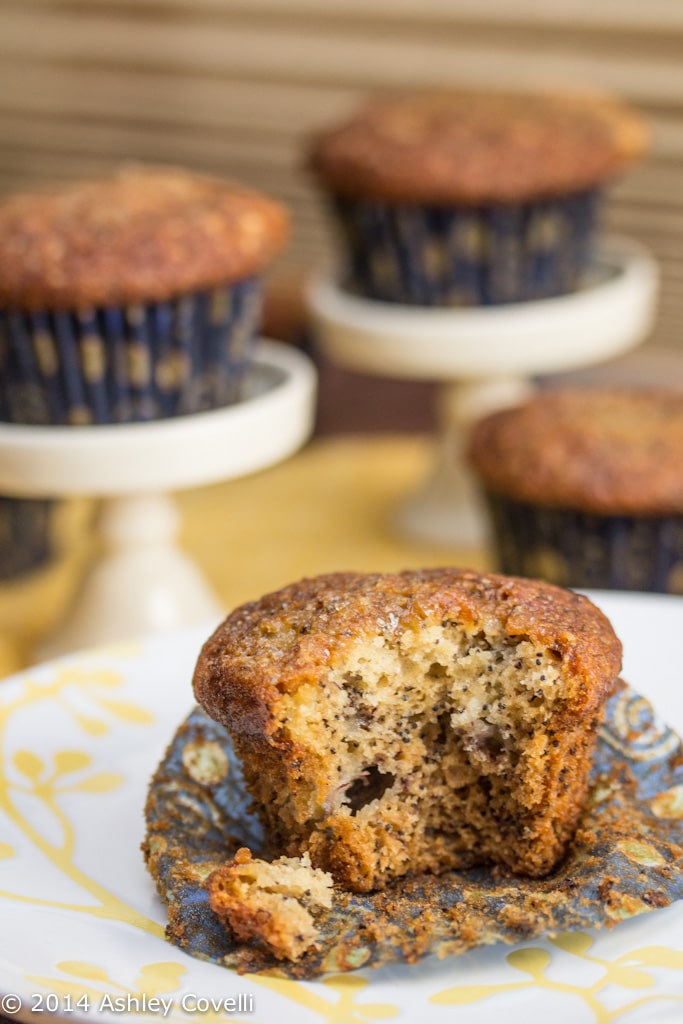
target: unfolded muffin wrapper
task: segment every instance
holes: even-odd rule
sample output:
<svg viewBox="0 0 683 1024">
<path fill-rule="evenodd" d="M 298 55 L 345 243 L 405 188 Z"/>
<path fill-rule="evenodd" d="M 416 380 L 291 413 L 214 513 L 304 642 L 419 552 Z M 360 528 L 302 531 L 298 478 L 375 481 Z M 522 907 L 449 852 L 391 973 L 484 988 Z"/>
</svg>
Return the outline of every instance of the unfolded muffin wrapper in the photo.
<svg viewBox="0 0 683 1024">
<path fill-rule="evenodd" d="M 240 384 L 251 359 L 253 341 L 260 313 L 260 279 L 252 277 L 228 286 L 186 295 L 169 301 L 92 309 L 45 311 L 0 310 L 0 421 L 34 425 L 79 425 L 139 422 L 199 412 L 229 405 L 239 398 Z"/>
<path fill-rule="evenodd" d="M 489 492 L 486 496 L 493 526 L 493 536 L 499 570 L 506 574 L 545 579 L 560 586 L 683 594 L 683 515 L 641 516 L 613 516 L 593 514 L 570 509 L 545 507 L 519 501 Z"/>
<path fill-rule="evenodd" d="M 535 300 L 569 293 L 575 290 L 590 261 L 600 194 L 596 189 L 560 198 L 521 204 L 502 204 L 467 208 L 390 203 L 335 196 L 331 202 L 347 258 L 347 287 L 355 293 L 381 301 L 413 305 L 466 307 Z"/>
<path fill-rule="evenodd" d="M 319 942 L 296 963 L 280 961 L 253 943 L 239 945 L 211 911 L 204 882 L 210 873 L 243 845 L 259 856 L 265 846 L 262 828 L 252 813 L 240 766 L 226 731 L 197 708 L 179 729 L 150 786 L 146 808 L 147 836 L 145 843 L 148 865 L 168 910 L 167 938 L 192 956 L 243 972 L 266 973 L 298 978 L 417 959 L 428 954 L 455 955 L 475 946 L 517 942 L 547 933 L 610 925 L 682 899 L 683 809 L 679 781 L 682 751 L 680 737 L 660 722 L 649 703 L 626 686 L 611 698 L 593 762 L 589 801 L 575 839 L 561 867 L 546 879 L 498 878 L 484 867 L 432 876 L 408 877 L 378 893 L 361 895 L 335 890 L 333 908 L 318 919 Z"/>
</svg>

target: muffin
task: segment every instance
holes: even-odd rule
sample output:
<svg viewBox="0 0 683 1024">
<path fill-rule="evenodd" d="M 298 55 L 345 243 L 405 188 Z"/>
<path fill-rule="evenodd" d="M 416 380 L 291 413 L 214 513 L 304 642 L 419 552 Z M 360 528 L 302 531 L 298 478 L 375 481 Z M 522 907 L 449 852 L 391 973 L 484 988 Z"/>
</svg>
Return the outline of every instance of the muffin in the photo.
<svg viewBox="0 0 683 1024">
<path fill-rule="evenodd" d="M 194 675 L 194 693 L 207 714 L 227 728 L 243 766 L 245 778 L 275 856 L 300 857 L 308 853 L 312 867 L 331 873 L 338 886 L 357 892 L 376 890 L 409 873 L 442 871 L 485 864 L 530 877 L 543 877 L 560 862 L 572 837 L 585 802 L 592 754 L 605 703 L 617 683 L 622 648 L 605 616 L 585 598 L 548 584 L 454 569 L 437 569 L 383 575 L 340 573 L 304 580 L 235 610 L 203 646 Z"/>
<path fill-rule="evenodd" d="M 249 359 L 260 308 L 260 274 L 286 241 L 288 218 L 282 206 L 245 188 L 172 168 L 128 168 L 102 179 L 71 184 L 40 193 L 9 196 L 0 203 L 0 420 L 29 424 L 101 424 L 157 419 L 224 406 L 238 398 L 240 382 Z"/>
<path fill-rule="evenodd" d="M 469 443 L 469 460 L 484 489 L 491 515 L 499 568 L 505 572 L 542 577 L 565 586 L 683 593 L 683 393 L 654 390 L 562 390 L 538 394 L 523 405 L 489 415 L 474 426 Z"/>
<path fill-rule="evenodd" d="M 640 117 L 609 96 L 446 91 L 391 96 L 368 103 L 343 123 L 320 134 L 311 145 L 308 162 L 324 193 L 329 197 L 347 254 L 346 285 L 354 292 L 376 300 L 426 306 L 471 306 L 523 301 L 564 294 L 576 288 L 590 258 L 601 187 L 643 152 L 646 136 Z"/>
</svg>

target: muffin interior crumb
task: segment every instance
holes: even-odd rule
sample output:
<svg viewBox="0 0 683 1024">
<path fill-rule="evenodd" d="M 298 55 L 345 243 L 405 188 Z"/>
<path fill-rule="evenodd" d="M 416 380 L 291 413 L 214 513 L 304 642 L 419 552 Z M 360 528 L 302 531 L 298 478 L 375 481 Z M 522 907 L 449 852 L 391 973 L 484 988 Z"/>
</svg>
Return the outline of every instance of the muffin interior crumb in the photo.
<svg viewBox="0 0 683 1024">
<path fill-rule="evenodd" d="M 352 832 L 365 835 L 362 855 L 372 863 L 371 875 L 434 868 L 440 862 L 501 860 L 501 843 L 524 844 L 524 816 L 542 805 L 550 776 L 546 762 L 558 746 L 556 714 L 568 697 L 557 652 L 524 639 L 506 637 L 494 628 L 470 633 L 451 620 L 404 632 L 397 642 L 380 635 L 355 644 L 320 682 L 302 685 L 279 702 L 281 734 L 297 748 L 315 752 L 322 770 L 312 775 L 306 793 L 309 849 L 314 853 L 329 845 L 329 827 L 340 830 L 347 845 Z M 285 800 L 277 810 L 285 834 L 302 835 L 301 807 L 304 794 L 300 788 L 295 802 Z M 556 856 L 559 838 L 551 835 L 548 851 Z"/>
</svg>

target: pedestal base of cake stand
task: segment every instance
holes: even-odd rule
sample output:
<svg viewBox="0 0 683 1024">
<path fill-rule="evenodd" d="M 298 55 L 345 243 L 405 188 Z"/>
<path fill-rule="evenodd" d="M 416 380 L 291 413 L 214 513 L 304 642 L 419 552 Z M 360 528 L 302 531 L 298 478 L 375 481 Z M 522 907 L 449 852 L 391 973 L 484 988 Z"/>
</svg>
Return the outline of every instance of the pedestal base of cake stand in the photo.
<svg viewBox="0 0 683 1024">
<path fill-rule="evenodd" d="M 320 277 L 311 283 L 307 297 L 318 341 L 329 357 L 346 368 L 386 377 L 437 380 L 440 384 L 437 413 L 441 431 L 436 466 L 424 487 L 397 511 L 396 525 L 413 539 L 478 548 L 485 542 L 485 519 L 462 457 L 467 429 L 474 419 L 500 407 L 518 402 L 532 389 L 532 377 L 578 368 L 611 358 L 641 343 L 651 326 L 655 310 L 658 278 L 656 263 L 645 249 L 626 238 L 603 239 L 580 289 L 572 295 L 502 306 L 457 309 L 427 308 L 376 302 L 347 293 L 333 277 Z"/>
<path fill-rule="evenodd" d="M 262 341 L 246 379 L 242 401 L 224 409 L 146 423 L 88 427 L 35 427 L 0 424 L 0 489 L 5 493 L 30 497 L 93 496 L 103 498 L 99 524 L 100 556 L 86 578 L 69 617 L 56 634 L 44 642 L 37 654 L 42 657 L 218 618 L 224 610 L 195 565 L 176 545 L 180 517 L 166 492 L 233 478 L 265 468 L 291 455 L 310 437 L 314 417 L 315 369 L 304 355 L 285 345 Z"/>
</svg>

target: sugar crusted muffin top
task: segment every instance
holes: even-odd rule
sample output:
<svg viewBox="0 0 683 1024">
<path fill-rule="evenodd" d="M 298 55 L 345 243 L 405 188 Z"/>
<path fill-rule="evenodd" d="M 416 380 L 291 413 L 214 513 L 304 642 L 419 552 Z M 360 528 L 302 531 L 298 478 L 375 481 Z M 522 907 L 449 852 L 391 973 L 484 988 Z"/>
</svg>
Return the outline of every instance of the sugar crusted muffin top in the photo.
<svg viewBox="0 0 683 1024">
<path fill-rule="evenodd" d="M 192 681 L 196 698 L 212 718 L 243 734 L 269 732 L 270 712 L 282 693 L 290 693 L 307 683 L 313 683 L 363 637 L 400 635 L 419 627 L 427 621 L 453 621 L 474 632 L 493 623 L 505 636 L 523 638 L 552 649 L 575 681 L 567 711 L 573 715 L 590 713 L 606 699 L 617 677 L 621 662 L 621 645 L 606 617 L 586 598 L 545 582 L 449 568 L 406 571 L 398 574 L 336 573 L 303 580 L 234 610 L 203 646 Z"/>
<path fill-rule="evenodd" d="M 0 308 L 47 309 L 76 308 L 162 300 L 243 279 L 261 270 L 282 249 L 288 234 L 288 214 L 282 205 L 243 186 L 173 168 L 128 167 L 102 179 L 77 182 L 30 194 L 15 194 L 0 201 Z"/>
<path fill-rule="evenodd" d="M 391 96 L 371 101 L 342 123 L 319 134 L 310 147 L 309 165 L 326 186 L 339 194 L 399 202 L 458 203 L 469 206 L 490 202 L 519 202 L 587 190 L 616 175 L 645 150 L 647 135 L 643 121 L 635 112 L 611 97 L 595 94 L 522 94 L 467 91 L 441 91 Z"/>
<path fill-rule="evenodd" d="M 683 391 L 565 389 L 538 394 L 523 405 L 493 413 L 475 424 L 470 438 L 469 460 L 488 489 L 512 498 L 545 506 L 568 508 L 605 515 L 662 515 L 683 513 Z"/>
</svg>

